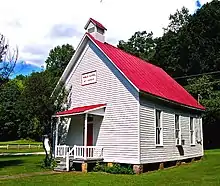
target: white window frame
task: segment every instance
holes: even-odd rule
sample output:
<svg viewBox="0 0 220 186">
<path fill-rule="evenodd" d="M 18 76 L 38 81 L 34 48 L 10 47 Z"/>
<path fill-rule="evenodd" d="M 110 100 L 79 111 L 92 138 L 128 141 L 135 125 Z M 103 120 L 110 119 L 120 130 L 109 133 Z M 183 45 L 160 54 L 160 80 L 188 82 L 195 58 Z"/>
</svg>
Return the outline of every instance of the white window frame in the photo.
<svg viewBox="0 0 220 186">
<path fill-rule="evenodd" d="M 196 139 L 195 138 L 195 118 L 191 117 L 189 119 L 189 130 L 190 142 L 191 146 L 194 146 L 195 144 Z M 191 125 L 191 120 L 192 122 L 192 128 Z"/>
<path fill-rule="evenodd" d="M 199 117 L 199 123 L 200 131 L 201 139 L 201 143 L 203 140 L 203 126 L 202 117 Z"/>
<path fill-rule="evenodd" d="M 163 117 L 163 111 L 159 109 L 155 109 L 155 143 L 156 147 L 161 146 L 163 146 L 163 121 L 162 123 Z M 161 143 L 157 143 L 157 128 L 158 130 L 157 123 L 157 111 L 161 112 L 160 113 L 160 123 L 159 128 L 160 132 L 159 141 Z"/>
<path fill-rule="evenodd" d="M 198 117 L 194 120 L 196 120 L 196 124 L 197 128 L 196 133 L 196 142 L 201 143 L 202 141 L 203 136 L 202 129 L 202 125 L 201 121 L 202 121 L 201 117 Z"/>
<path fill-rule="evenodd" d="M 174 117 L 175 132 L 175 141 L 176 145 L 181 145 L 181 139 L 182 141 L 181 137 L 182 133 L 181 135 L 181 128 L 180 115 L 179 114 L 175 114 Z M 177 130 L 176 125 L 176 117 L 178 117 L 178 126 L 179 126 Z M 177 134 L 178 131 L 178 137 L 177 137 L 176 133 Z"/>
</svg>

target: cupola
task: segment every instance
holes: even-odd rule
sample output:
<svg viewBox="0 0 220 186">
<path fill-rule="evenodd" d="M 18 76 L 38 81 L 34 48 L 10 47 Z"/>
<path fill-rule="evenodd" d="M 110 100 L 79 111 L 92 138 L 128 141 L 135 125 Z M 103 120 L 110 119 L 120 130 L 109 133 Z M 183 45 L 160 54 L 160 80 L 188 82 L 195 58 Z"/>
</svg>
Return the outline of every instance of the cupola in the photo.
<svg viewBox="0 0 220 186">
<path fill-rule="evenodd" d="M 99 40 L 99 41 L 104 43 L 105 41 L 105 35 L 104 37 L 105 32 L 107 29 L 99 22 L 91 18 L 90 18 L 84 28 L 85 28 L 86 31 L 90 34 L 97 40 Z"/>
</svg>

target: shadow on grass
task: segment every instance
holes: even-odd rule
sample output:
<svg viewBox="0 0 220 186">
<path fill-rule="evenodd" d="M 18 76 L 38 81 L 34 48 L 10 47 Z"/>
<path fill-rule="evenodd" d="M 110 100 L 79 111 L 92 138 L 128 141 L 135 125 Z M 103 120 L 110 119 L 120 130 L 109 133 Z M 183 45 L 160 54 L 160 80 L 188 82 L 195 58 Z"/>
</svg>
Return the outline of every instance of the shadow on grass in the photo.
<svg viewBox="0 0 220 186">
<path fill-rule="evenodd" d="M 0 168 L 3 168 L 11 166 L 15 166 L 23 164 L 25 162 L 22 160 L 4 160 L 6 161 L 1 161 L 0 164 Z"/>
</svg>

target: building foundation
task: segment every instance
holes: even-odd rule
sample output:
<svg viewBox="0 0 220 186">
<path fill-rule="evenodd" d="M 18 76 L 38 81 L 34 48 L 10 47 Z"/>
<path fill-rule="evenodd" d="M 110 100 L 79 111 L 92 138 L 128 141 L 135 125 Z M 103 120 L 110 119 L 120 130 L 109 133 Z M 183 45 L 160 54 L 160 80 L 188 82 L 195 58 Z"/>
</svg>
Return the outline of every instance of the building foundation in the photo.
<svg viewBox="0 0 220 186">
<path fill-rule="evenodd" d="M 82 163 L 81 168 L 82 168 L 82 172 L 85 173 L 89 172 L 88 171 L 88 163 Z"/>
<path fill-rule="evenodd" d="M 133 165 L 133 170 L 135 174 L 139 174 L 143 173 L 143 165 L 141 164 L 139 165 Z"/>
</svg>

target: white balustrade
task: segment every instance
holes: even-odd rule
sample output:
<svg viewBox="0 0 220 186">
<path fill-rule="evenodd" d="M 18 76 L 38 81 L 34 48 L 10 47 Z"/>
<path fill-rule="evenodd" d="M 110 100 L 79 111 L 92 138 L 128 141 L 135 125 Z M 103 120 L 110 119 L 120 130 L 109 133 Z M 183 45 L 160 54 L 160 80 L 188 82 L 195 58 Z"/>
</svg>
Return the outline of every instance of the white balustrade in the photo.
<svg viewBox="0 0 220 186">
<path fill-rule="evenodd" d="M 62 145 L 57 145 L 56 157 L 61 157 L 65 158 L 66 157 L 68 152 L 70 152 L 70 151 L 73 147 L 72 146 Z M 73 153 L 70 153 L 69 156 L 73 156 Z"/>
<path fill-rule="evenodd" d="M 74 146 L 75 150 L 74 151 L 74 158 L 79 159 L 102 159 L 103 157 L 103 148 L 98 146 Z"/>
<path fill-rule="evenodd" d="M 57 145 L 56 157 L 60 157 L 65 158 L 68 156 L 68 158 L 72 157 L 74 159 L 85 159 L 83 160 L 102 159 L 103 157 L 103 147 L 95 146 L 77 146 L 75 145 L 74 147 L 65 145 Z"/>
</svg>

